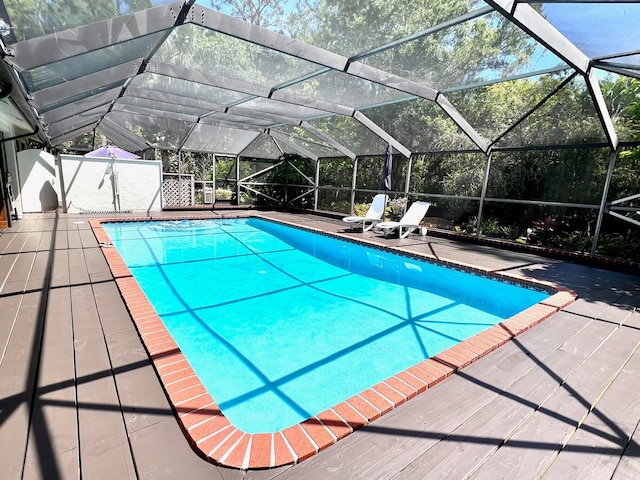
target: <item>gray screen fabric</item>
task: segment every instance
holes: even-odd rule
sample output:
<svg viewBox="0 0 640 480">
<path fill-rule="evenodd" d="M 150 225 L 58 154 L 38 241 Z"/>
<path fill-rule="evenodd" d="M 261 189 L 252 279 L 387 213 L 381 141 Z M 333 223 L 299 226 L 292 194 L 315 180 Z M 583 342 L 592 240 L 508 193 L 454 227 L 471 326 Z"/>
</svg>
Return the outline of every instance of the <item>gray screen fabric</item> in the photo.
<svg viewBox="0 0 640 480">
<path fill-rule="evenodd" d="M 129 0 L 125 2 L 65 0 L 25 3 L 18 0 L 4 0 L 7 27 L 0 32 L 11 53 L 4 60 L 20 81 L 33 112 L 22 112 L 40 124 L 40 133 L 52 143 L 87 134 L 106 121 L 119 126 L 122 141 L 130 134 L 140 139 L 138 145 L 238 155 L 247 149 L 256 157 L 262 150 L 267 159 L 275 158 L 273 147 L 263 136 L 273 129 L 276 148 L 282 153 L 318 158 L 346 156 L 381 155 L 389 143 L 406 158 L 419 152 L 466 151 L 488 152 L 490 148 L 511 148 L 604 143 L 614 150 L 620 141 L 637 141 L 637 129 L 629 128 L 628 112 L 617 109 L 610 92 L 640 78 L 639 32 L 631 19 L 640 17 L 640 5 L 627 2 L 601 3 L 456 0 L 441 1 L 333 2 L 322 0 L 313 4 L 283 0 L 271 3 L 258 15 L 224 0 L 216 11 L 210 1 L 176 2 Z M 315 129 L 316 134 L 304 129 L 305 124 Z"/>
</svg>

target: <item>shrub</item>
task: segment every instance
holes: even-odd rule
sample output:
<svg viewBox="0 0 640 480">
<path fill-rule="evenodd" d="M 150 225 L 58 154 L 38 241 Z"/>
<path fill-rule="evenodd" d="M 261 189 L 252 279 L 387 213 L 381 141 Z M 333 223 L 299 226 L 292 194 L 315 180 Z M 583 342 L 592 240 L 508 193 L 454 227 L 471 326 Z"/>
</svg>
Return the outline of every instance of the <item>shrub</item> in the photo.
<svg viewBox="0 0 640 480">
<path fill-rule="evenodd" d="M 216 199 L 219 200 L 231 200 L 233 192 L 229 189 L 218 188 L 217 190 L 216 188 Z"/>
<path fill-rule="evenodd" d="M 354 213 L 355 215 L 364 217 L 366 214 L 371 204 L 363 203 L 356 203 L 358 204 L 354 204 Z"/>
</svg>

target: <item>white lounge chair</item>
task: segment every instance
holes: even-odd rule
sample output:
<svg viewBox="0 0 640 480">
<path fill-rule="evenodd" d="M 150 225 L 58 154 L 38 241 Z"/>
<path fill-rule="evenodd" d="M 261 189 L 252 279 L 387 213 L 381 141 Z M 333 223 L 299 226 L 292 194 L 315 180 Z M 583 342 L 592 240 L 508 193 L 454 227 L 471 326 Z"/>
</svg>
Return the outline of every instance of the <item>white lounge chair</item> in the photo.
<svg viewBox="0 0 640 480">
<path fill-rule="evenodd" d="M 420 223 L 426 214 L 431 204 L 427 202 L 414 202 L 399 221 L 390 221 L 377 223 L 374 228 L 377 230 L 381 230 L 386 237 L 397 230 L 399 231 L 399 237 L 404 238 L 406 237 L 415 230 L 418 229 L 422 235 L 426 235 L 427 231 L 426 227 L 421 226 Z"/>
<path fill-rule="evenodd" d="M 342 220 L 350 224 L 352 229 L 354 229 L 361 225 L 363 232 L 371 229 L 376 224 L 382 221 L 388 197 L 386 194 L 377 194 L 374 198 L 369 208 L 364 217 L 360 216 L 348 216 L 343 218 Z"/>
</svg>

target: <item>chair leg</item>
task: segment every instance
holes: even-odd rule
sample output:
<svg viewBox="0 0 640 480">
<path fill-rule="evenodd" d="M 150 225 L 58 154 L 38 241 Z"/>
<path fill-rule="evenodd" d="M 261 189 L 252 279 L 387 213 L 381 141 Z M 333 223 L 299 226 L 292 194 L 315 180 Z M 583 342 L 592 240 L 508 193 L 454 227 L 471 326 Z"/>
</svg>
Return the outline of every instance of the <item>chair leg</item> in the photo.
<svg viewBox="0 0 640 480">
<path fill-rule="evenodd" d="M 414 227 L 407 227 L 407 229 L 403 234 L 402 227 L 399 227 L 399 238 L 406 238 L 414 229 Z"/>
</svg>

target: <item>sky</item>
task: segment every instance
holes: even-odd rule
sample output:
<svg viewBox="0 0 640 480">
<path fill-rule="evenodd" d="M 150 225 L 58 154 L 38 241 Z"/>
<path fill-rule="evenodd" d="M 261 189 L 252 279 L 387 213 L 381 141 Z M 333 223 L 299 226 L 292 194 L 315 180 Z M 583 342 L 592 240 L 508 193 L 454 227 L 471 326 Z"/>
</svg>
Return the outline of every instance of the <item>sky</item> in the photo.
<svg viewBox="0 0 640 480">
<path fill-rule="evenodd" d="M 585 53 L 592 58 L 627 52 L 640 50 L 640 29 L 638 25 L 640 18 L 640 3 L 625 3 L 619 4 L 605 3 L 554 3 L 544 5 L 544 10 L 549 21 L 562 33 Z"/>
</svg>

